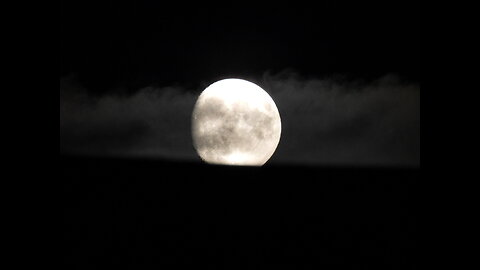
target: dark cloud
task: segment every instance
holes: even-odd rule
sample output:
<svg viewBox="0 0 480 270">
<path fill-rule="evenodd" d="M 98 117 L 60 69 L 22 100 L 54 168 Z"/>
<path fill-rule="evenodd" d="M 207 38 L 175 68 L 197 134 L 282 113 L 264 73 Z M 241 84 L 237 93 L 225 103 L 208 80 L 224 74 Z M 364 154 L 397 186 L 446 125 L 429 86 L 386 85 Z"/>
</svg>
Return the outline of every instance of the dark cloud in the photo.
<svg viewBox="0 0 480 270">
<path fill-rule="evenodd" d="M 270 162 L 330 165 L 343 165 L 418 166 L 420 161 L 420 88 L 418 84 L 405 82 L 393 75 L 388 75 L 373 81 L 365 82 L 341 78 L 317 79 L 307 79 L 290 72 L 272 75 L 267 73 L 257 83 L 271 94 L 279 109 L 282 121 L 282 134 L 280 143 Z M 64 154 L 76 154 L 153 157 L 186 160 L 199 160 L 193 147 L 191 136 L 191 115 L 196 98 L 202 89 L 197 89 L 195 94 L 179 87 L 149 87 L 141 89 L 132 95 L 114 95 L 92 96 L 71 77 L 66 77 L 60 80 L 60 152 Z"/>
<path fill-rule="evenodd" d="M 302 79 L 293 73 L 275 75 L 264 75 L 264 86 L 273 96 L 281 114 L 282 120 L 282 135 L 279 147 L 272 160 L 286 162 L 332 165 L 345 165 L 418 166 L 420 161 L 420 90 L 418 85 L 403 82 L 395 75 L 388 75 L 371 82 L 352 81 L 340 78 L 334 79 Z"/>
<path fill-rule="evenodd" d="M 61 79 L 60 88 L 60 153 L 67 154 L 102 155 L 152 157 L 175 159 L 194 159 L 196 155 L 192 147 L 190 128 L 190 117 L 196 96 L 176 87 L 168 87 L 160 88 L 148 87 L 140 90 L 132 95 L 106 95 L 98 97 L 88 95 L 86 90 L 78 86 L 72 77 Z"/>
</svg>

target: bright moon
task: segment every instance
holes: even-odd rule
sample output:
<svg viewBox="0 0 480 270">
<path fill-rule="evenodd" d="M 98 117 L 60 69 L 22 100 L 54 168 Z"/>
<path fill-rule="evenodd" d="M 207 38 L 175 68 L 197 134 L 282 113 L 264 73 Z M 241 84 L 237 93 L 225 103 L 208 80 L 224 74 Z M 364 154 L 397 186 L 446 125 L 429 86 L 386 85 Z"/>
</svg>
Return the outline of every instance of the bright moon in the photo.
<svg viewBox="0 0 480 270">
<path fill-rule="evenodd" d="M 230 165 L 245 165 L 260 166 L 266 163 L 274 153 L 280 140 L 281 130 L 281 122 L 279 112 L 273 100 L 267 92 L 255 84 L 245 80 L 237 79 L 225 79 L 216 82 L 207 87 L 201 94 L 197 100 L 192 114 L 192 133 L 194 146 L 201 159 L 208 163 Z"/>
</svg>

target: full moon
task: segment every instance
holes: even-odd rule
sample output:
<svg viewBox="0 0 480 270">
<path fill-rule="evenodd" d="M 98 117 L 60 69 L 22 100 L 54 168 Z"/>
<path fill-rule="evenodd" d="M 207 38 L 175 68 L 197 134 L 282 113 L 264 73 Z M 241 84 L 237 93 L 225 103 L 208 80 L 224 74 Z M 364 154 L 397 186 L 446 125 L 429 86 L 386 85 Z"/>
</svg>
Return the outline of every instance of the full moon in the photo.
<svg viewBox="0 0 480 270">
<path fill-rule="evenodd" d="M 260 166 L 266 163 L 274 153 L 279 143 L 281 132 L 281 122 L 279 112 L 273 100 L 267 92 L 257 85 L 249 81 L 238 79 L 225 79 L 216 82 L 207 87 L 199 96 L 194 107 L 192 118 L 192 134 L 194 147 L 202 160 L 212 164 Z"/>
</svg>

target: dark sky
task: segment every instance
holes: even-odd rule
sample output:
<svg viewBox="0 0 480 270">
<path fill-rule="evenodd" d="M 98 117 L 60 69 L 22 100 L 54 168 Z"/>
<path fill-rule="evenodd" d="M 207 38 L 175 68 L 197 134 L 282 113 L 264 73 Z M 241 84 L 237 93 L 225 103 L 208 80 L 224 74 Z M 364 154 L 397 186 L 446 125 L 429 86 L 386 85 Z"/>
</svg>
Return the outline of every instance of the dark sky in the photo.
<svg viewBox="0 0 480 270">
<path fill-rule="evenodd" d="M 103 92 L 113 88 L 123 87 L 131 91 L 153 84 L 168 85 L 173 83 L 192 86 L 204 81 L 209 82 L 223 76 L 257 76 L 268 70 L 278 72 L 289 67 L 305 75 L 320 76 L 335 73 L 349 73 L 366 77 L 374 77 L 390 72 L 396 72 L 414 79 L 418 79 L 418 38 L 415 34 L 418 27 L 414 22 L 415 8 L 401 3 L 388 5 L 357 3 L 342 4 L 338 1 L 316 1 L 307 5 L 294 1 L 285 4 L 267 3 L 225 2 L 221 5 L 208 5 L 194 2 L 165 5 L 165 1 L 95 1 L 91 3 L 84 1 L 62 1 L 60 28 L 61 44 L 61 59 L 60 76 L 77 73 L 81 82 L 91 91 Z"/>
<path fill-rule="evenodd" d="M 62 249 L 68 269 L 162 269 L 166 268 L 252 269 L 415 269 L 416 243 L 417 188 L 420 178 L 420 39 L 417 7 L 404 1 L 382 1 L 378 3 L 331 1 L 253 1 L 225 1 L 215 5 L 200 1 L 102 1 L 70 0 L 61 2 L 60 27 L 60 177 L 63 188 L 62 205 L 64 242 Z M 191 134 L 191 116 L 196 97 L 211 83 L 228 76 L 252 81 L 267 91 L 276 103 L 282 120 L 282 132 L 279 144 L 271 159 L 263 167 L 208 166 L 203 164 L 193 148 Z"/>
<path fill-rule="evenodd" d="M 166 5 L 164 1 L 110 1 L 89 3 L 85 1 L 62 1 L 60 24 L 60 151 L 67 154 L 82 152 L 97 154 L 155 156 L 184 159 L 196 158 L 191 144 L 190 117 L 196 97 L 206 86 L 221 78 L 234 77 L 246 79 L 258 84 L 270 93 L 280 109 L 283 128 L 281 142 L 271 161 L 324 164 L 347 164 L 418 165 L 420 157 L 420 117 L 419 38 L 415 18 L 416 8 L 402 4 L 343 4 L 338 1 L 316 1 L 304 6 L 296 1 L 287 4 L 267 3 L 225 2 L 221 5 L 187 2 Z"/>
</svg>

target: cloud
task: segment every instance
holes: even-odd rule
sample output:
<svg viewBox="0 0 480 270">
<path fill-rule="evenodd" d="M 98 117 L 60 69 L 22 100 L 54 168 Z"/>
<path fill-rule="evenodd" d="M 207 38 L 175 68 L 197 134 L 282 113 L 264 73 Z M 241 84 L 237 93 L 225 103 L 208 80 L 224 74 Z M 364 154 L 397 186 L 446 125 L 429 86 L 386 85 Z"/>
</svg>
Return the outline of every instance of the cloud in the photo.
<svg viewBox="0 0 480 270">
<path fill-rule="evenodd" d="M 346 79 L 341 77 L 324 79 L 304 78 L 292 72 L 283 72 L 276 74 L 265 73 L 263 77 L 255 82 L 270 93 L 280 111 L 282 122 L 282 134 L 279 146 L 269 163 L 286 164 L 296 163 L 300 164 L 372 166 L 420 166 L 420 88 L 418 84 L 405 82 L 393 75 L 387 75 L 370 82 Z M 191 136 L 191 115 L 196 98 L 202 89 L 184 89 L 180 87 L 149 87 L 141 89 L 131 95 L 110 94 L 101 96 L 92 96 L 75 81 L 73 77 L 65 77 L 60 80 L 60 153 L 66 154 L 103 155 L 135 157 L 154 157 L 179 160 L 199 160 L 193 147 Z"/>
<path fill-rule="evenodd" d="M 335 79 L 303 79 L 291 71 L 274 75 L 266 74 L 263 79 L 264 87 L 269 90 L 279 108 L 282 119 L 282 135 L 279 147 L 272 160 L 290 163 L 302 163 L 331 165 L 376 166 L 419 166 L 420 160 L 420 85 L 404 82 L 394 75 L 387 75 L 371 82 L 363 82 L 339 77 Z"/>
<path fill-rule="evenodd" d="M 167 87 L 161 88 L 149 87 L 141 89 L 132 95 L 108 95 L 97 97 L 88 94 L 87 90 L 78 86 L 72 77 L 61 79 L 60 88 L 60 153 L 65 154 L 98 155 L 105 156 L 150 157 L 177 159 L 191 159 L 196 158 L 191 139 L 190 124 L 191 110 L 195 102 L 196 96 L 178 87 Z"/>
</svg>

